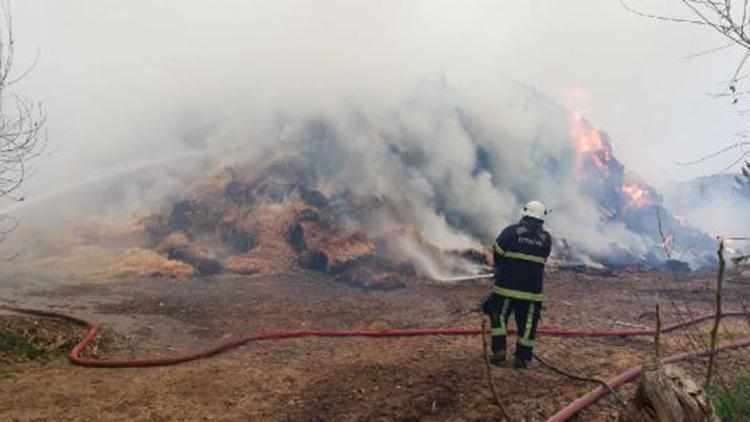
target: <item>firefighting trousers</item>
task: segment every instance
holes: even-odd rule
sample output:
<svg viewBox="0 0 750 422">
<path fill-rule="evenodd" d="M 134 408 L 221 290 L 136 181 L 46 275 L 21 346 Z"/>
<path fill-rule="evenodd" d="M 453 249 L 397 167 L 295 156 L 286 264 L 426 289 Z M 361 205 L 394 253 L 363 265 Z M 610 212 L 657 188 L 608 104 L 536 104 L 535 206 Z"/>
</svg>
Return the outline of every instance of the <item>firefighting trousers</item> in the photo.
<svg viewBox="0 0 750 422">
<path fill-rule="evenodd" d="M 506 347 L 507 325 L 511 312 L 513 313 L 515 322 L 517 327 L 517 335 L 515 357 L 521 360 L 527 361 L 531 360 L 536 332 L 541 313 L 541 302 L 516 299 L 499 295 L 497 305 L 489 314 L 491 326 L 492 343 L 491 345 L 493 353 L 496 352 L 505 353 Z"/>
</svg>

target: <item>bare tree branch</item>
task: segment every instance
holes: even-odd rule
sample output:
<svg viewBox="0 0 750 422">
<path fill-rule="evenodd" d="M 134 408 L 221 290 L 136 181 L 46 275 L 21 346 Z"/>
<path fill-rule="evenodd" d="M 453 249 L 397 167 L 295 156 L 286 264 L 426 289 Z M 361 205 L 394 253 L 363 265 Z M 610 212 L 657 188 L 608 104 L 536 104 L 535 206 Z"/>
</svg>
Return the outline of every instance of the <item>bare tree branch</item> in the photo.
<svg viewBox="0 0 750 422">
<path fill-rule="evenodd" d="M 38 53 L 33 63 L 19 74 L 14 73 L 15 55 L 15 40 L 13 32 L 13 22 L 9 0 L 0 0 L 0 198 L 18 201 L 25 198 L 17 198 L 13 194 L 32 173 L 28 166 L 28 162 L 42 153 L 46 143 L 46 134 L 44 130 L 46 119 L 41 104 L 15 93 L 8 91 L 9 87 L 27 76 L 36 65 L 39 57 Z M 17 222 L 13 217 L 0 215 L 0 242 L 17 227 Z"/>
<path fill-rule="evenodd" d="M 710 385 L 715 367 L 715 353 L 717 341 L 719 325 L 722 317 L 722 304 L 723 282 L 725 266 L 724 251 L 724 239 L 720 238 L 719 237 L 718 242 L 719 243 L 717 253 L 719 264 L 717 274 L 715 314 L 714 324 L 711 331 L 709 360 L 707 367 L 706 379 L 704 385 L 704 391 L 707 391 Z"/>
<path fill-rule="evenodd" d="M 633 8 L 624 0 L 620 0 L 620 4 L 622 5 L 625 10 L 638 16 L 647 18 L 680 23 L 688 23 L 701 25 L 705 25 L 705 22 L 690 19 L 667 16 L 645 13 Z"/>
<path fill-rule="evenodd" d="M 620 0 L 622 7 L 627 11 L 640 17 L 678 23 L 687 23 L 709 28 L 728 41 L 724 45 L 690 55 L 690 58 L 699 57 L 736 47 L 742 51 L 742 55 L 729 79 L 723 83 L 727 86 L 721 93 L 709 94 L 715 98 L 728 98 L 732 104 L 738 104 L 740 100 L 750 93 L 750 81 L 748 69 L 750 62 L 750 35 L 747 27 L 750 22 L 750 14 L 748 10 L 750 0 L 735 1 L 727 0 L 681 0 L 674 2 L 681 5 L 693 16 L 687 18 L 644 12 L 633 7 L 624 0 Z M 726 149 L 689 163 L 679 163 L 685 165 L 698 163 L 715 157 L 727 151 L 737 149 L 747 145 L 747 142 L 739 142 Z M 719 173 L 723 173 L 737 168 L 750 155 L 748 151 L 742 150 L 739 157 L 729 166 Z M 744 112 L 739 110 L 739 115 Z"/>
</svg>

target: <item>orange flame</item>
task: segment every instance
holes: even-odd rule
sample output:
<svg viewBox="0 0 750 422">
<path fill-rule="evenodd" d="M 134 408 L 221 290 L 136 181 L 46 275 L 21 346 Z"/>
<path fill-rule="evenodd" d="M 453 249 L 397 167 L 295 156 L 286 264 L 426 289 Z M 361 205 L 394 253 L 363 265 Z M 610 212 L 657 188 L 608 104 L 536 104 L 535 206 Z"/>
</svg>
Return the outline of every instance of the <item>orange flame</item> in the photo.
<svg viewBox="0 0 750 422">
<path fill-rule="evenodd" d="M 583 163 L 585 158 L 589 158 L 604 176 L 609 176 L 608 162 L 611 158 L 611 152 L 607 144 L 602 140 L 600 131 L 592 127 L 580 114 L 574 113 L 570 122 L 570 136 L 575 141 L 576 149 L 575 176 L 580 181 Z"/>
<path fill-rule="evenodd" d="M 627 195 L 628 199 L 628 205 L 639 207 L 644 205 L 648 203 L 647 191 L 640 186 L 636 183 L 627 183 L 622 186 L 622 191 Z"/>
</svg>

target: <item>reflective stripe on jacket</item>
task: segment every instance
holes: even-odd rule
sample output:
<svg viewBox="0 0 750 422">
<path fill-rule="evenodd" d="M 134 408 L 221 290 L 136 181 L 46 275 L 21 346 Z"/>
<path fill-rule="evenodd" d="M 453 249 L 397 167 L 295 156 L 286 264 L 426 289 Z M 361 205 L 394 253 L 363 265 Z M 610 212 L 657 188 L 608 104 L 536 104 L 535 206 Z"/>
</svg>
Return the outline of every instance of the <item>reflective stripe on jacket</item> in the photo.
<svg viewBox="0 0 750 422">
<path fill-rule="evenodd" d="M 494 292 L 504 296 L 523 300 L 542 301 L 544 267 L 551 250 L 551 235 L 544 230 L 542 222 L 525 216 L 521 221 L 506 228 L 497 238 L 493 248 L 495 271 L 495 287 Z"/>
</svg>

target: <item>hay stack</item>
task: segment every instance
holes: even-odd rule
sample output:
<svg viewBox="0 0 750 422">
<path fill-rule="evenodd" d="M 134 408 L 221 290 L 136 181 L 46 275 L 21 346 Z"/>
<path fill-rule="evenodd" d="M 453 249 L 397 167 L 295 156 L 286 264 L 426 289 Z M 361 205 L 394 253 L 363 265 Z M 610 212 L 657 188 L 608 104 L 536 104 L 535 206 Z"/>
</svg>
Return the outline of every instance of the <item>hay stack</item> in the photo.
<svg viewBox="0 0 750 422">
<path fill-rule="evenodd" d="M 122 258 L 116 261 L 113 265 L 113 273 L 118 276 L 137 277 L 163 277 L 179 279 L 189 278 L 196 274 L 195 268 L 183 262 L 168 259 L 151 250 L 140 248 L 131 248 L 125 252 Z"/>
<path fill-rule="evenodd" d="M 296 210 L 301 205 L 297 202 L 291 200 L 284 204 L 266 204 L 258 206 L 253 212 L 252 220 L 254 237 L 258 244 L 247 253 L 233 255 L 225 259 L 223 263 L 225 270 L 242 274 L 254 273 L 265 274 L 277 274 L 285 272 L 294 267 L 297 255 L 287 241 L 287 232 L 295 220 Z"/>
</svg>

